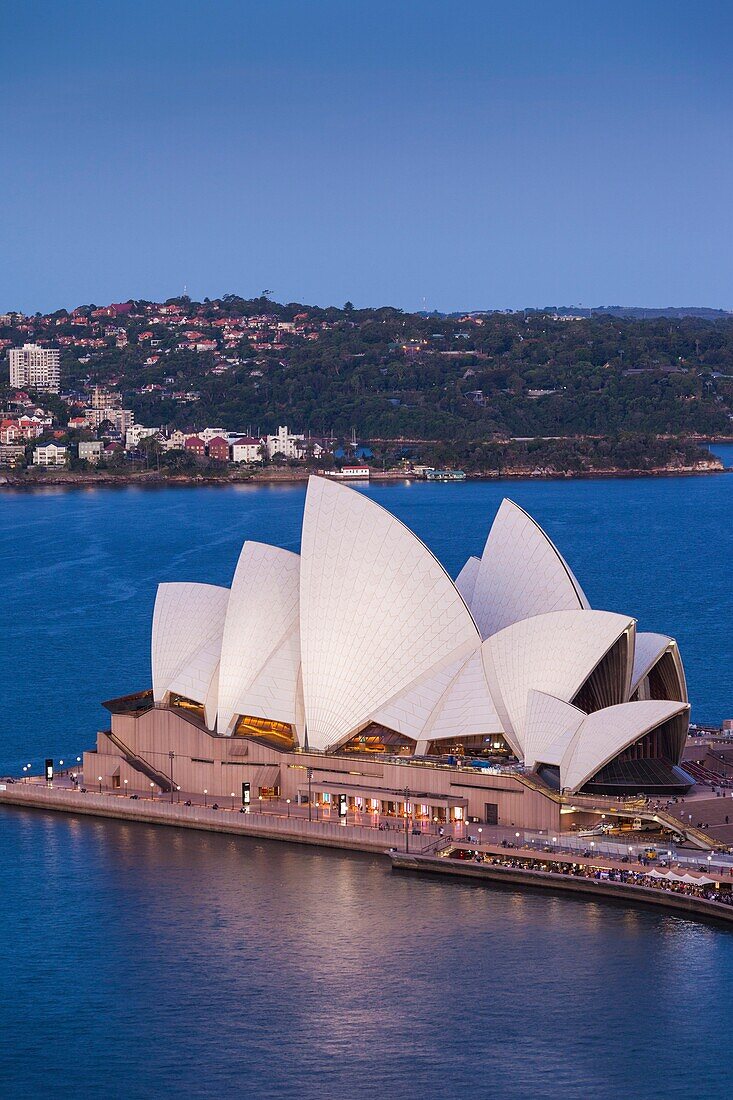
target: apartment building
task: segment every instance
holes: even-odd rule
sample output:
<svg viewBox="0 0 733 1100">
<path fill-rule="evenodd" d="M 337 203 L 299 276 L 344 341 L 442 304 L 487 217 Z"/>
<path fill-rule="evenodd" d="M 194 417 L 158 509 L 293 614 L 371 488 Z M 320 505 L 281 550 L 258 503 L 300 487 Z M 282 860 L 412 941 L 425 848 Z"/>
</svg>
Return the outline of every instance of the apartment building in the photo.
<svg viewBox="0 0 733 1100">
<path fill-rule="evenodd" d="M 66 446 L 50 443 L 45 445 L 41 445 L 35 448 L 33 452 L 33 464 L 37 466 L 46 467 L 61 467 L 66 465 L 68 456 L 68 449 Z"/>
<path fill-rule="evenodd" d="M 40 347 L 38 344 L 24 344 L 22 348 L 11 348 L 8 352 L 10 385 L 17 388 L 28 388 L 38 391 L 58 393 L 60 389 L 60 353 L 58 349 Z"/>
</svg>

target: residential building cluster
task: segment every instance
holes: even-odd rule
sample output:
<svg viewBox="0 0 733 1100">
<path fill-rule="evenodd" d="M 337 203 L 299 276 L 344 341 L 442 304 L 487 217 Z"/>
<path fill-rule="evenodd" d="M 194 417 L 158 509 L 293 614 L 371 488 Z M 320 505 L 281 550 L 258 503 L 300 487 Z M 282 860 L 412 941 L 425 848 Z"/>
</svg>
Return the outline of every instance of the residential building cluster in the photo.
<svg viewBox="0 0 733 1100">
<path fill-rule="evenodd" d="M 43 392 L 60 392 L 61 351 L 75 356 L 80 364 L 91 366 L 112 349 L 136 348 L 144 356 L 143 365 L 153 368 L 180 351 L 209 356 L 201 365 L 202 375 L 219 375 L 252 362 L 252 376 L 257 374 L 256 357 L 263 352 L 284 352 L 295 344 L 317 341 L 323 332 L 335 327 L 333 323 L 312 319 L 305 310 L 288 319 L 266 311 L 253 315 L 235 314 L 216 302 L 194 303 L 185 301 L 168 303 L 124 302 L 102 307 L 84 306 L 47 315 L 26 316 L 14 311 L 0 314 L 0 328 L 11 334 L 0 333 L 0 351 L 8 351 L 11 384 Z M 154 394 L 187 404 L 200 398 L 199 391 L 177 386 L 175 376 L 147 383 L 129 390 L 132 395 Z"/>
</svg>

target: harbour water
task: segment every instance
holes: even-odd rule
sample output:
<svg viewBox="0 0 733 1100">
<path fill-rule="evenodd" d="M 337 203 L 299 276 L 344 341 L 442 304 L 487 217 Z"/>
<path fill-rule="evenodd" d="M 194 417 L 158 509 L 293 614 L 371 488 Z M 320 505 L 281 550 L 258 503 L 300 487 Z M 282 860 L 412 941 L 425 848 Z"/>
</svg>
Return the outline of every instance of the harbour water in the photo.
<svg viewBox="0 0 733 1100">
<path fill-rule="evenodd" d="M 733 939 L 731 933 L 665 914 L 547 895 L 393 876 L 379 858 L 30 811 L 1 810 L 0 1037 L 3 1095 L 36 1097 L 44 1084 L 60 1096 L 316 1096 L 321 1094 L 507 1097 L 722 1097 L 730 1095 L 726 1036 L 733 1023 Z M 98 701 L 149 683 L 147 644 L 155 587 L 161 579 L 229 583 L 243 538 L 259 539 L 297 550 L 304 489 L 295 487 L 52 491 L 1 495 L 0 671 L 4 703 L 0 774 L 50 755 L 73 760 L 105 718 Z M 374 485 L 364 490 L 407 522 L 455 575 L 469 553 L 478 553 L 501 497 L 508 494 L 539 520 L 570 562 L 593 605 L 636 614 L 641 628 L 673 633 L 680 642 L 697 720 L 718 721 L 733 714 L 731 475 L 703 477 L 555 482 Z"/>
</svg>

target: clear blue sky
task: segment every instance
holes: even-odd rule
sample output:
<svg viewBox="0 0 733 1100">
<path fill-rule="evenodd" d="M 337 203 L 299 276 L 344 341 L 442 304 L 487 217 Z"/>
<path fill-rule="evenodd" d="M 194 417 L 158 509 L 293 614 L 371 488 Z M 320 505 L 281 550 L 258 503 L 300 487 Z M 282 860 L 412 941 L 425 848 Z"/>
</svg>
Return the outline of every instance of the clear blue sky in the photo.
<svg viewBox="0 0 733 1100">
<path fill-rule="evenodd" d="M 280 300 L 447 309 L 559 304 L 733 305 L 733 64 L 733 3 L 714 0 L 540 2 L 484 0 L 146 0 L 5 0 L 0 3 L 0 65 L 3 166 L 0 176 L 0 308 L 30 311 L 137 297 L 160 299 L 187 291 L 194 297 L 270 290 Z"/>
</svg>

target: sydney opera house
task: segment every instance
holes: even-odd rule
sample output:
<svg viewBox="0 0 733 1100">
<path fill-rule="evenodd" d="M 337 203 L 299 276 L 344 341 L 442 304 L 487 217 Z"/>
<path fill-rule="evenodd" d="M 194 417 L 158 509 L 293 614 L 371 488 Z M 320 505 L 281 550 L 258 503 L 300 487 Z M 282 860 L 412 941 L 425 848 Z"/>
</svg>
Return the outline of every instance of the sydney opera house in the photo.
<svg viewBox="0 0 733 1100">
<path fill-rule="evenodd" d="M 313 476 L 306 495 L 300 555 L 262 543 L 244 542 L 230 589 L 196 582 L 160 584 L 152 622 L 152 689 L 107 702 L 112 728 L 99 734 L 95 752 L 85 754 L 85 774 L 113 788 L 206 791 L 212 798 L 236 795 L 246 787 L 253 800 L 277 798 L 312 802 L 327 809 L 338 796 L 364 812 L 400 813 L 408 797 L 417 815 L 444 821 L 467 819 L 533 828 L 557 828 L 564 801 L 581 795 L 669 795 L 685 791 L 693 782 L 680 766 L 688 728 L 689 710 L 683 667 L 673 638 L 638 631 L 632 616 L 592 608 L 570 568 L 542 529 L 517 504 L 503 500 L 480 557 L 470 557 L 454 582 L 416 535 L 362 492 Z"/>
</svg>

